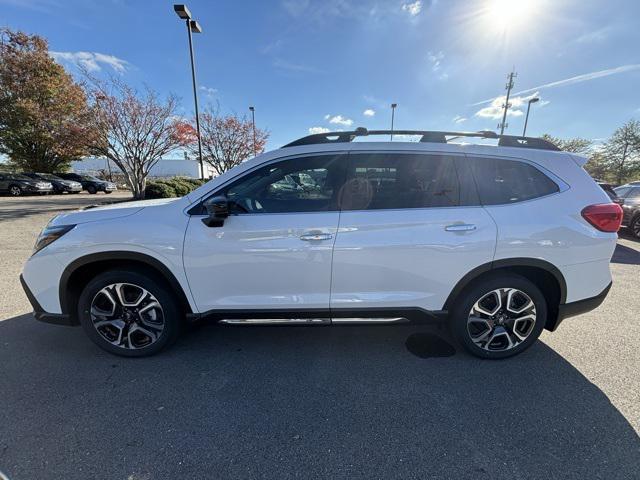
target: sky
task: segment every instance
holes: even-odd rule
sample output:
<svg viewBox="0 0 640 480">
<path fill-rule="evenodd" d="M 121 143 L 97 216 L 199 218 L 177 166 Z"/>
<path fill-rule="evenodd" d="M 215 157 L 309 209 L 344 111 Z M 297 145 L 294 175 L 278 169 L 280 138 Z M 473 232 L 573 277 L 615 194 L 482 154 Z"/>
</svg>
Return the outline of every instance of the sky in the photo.
<svg viewBox="0 0 640 480">
<path fill-rule="evenodd" d="M 547 133 L 560 137 L 581 137 L 602 141 L 627 120 L 640 117 L 640 2 L 636 0 L 275 0 L 190 0 L 187 6 L 204 31 L 193 35 L 200 105 L 218 106 L 223 113 L 249 114 L 248 106 L 255 106 L 256 124 L 271 133 L 267 148 L 271 150 L 309 133 L 357 128 L 389 129 L 391 117 L 390 103 L 397 103 L 394 128 L 433 130 L 497 130 L 509 71 L 517 72 L 506 134 L 521 134 L 528 100 L 536 95 L 541 101 L 532 105 L 527 135 L 536 136 Z M 96 75 L 116 75 L 140 89 L 146 85 L 162 94 L 175 93 L 181 98 L 180 115 L 194 115 L 186 26 L 173 12 L 173 1 L 151 0 L 0 0 L 0 25 L 47 37 L 52 57 L 76 74 L 79 63 Z"/>
</svg>

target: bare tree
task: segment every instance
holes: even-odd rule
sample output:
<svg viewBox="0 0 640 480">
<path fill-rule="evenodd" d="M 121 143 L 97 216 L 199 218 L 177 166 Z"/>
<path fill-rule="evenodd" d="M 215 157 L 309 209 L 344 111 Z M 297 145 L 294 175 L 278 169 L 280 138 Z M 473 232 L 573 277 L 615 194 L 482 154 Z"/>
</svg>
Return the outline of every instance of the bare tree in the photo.
<svg viewBox="0 0 640 480">
<path fill-rule="evenodd" d="M 640 122 L 634 120 L 630 120 L 621 127 L 616 130 L 609 140 L 605 143 L 603 153 L 605 163 L 618 184 L 620 184 L 627 179 L 640 171 Z"/>
<path fill-rule="evenodd" d="M 210 164 L 217 175 L 221 174 L 251 157 L 263 151 L 269 134 L 266 130 L 255 129 L 255 146 L 254 142 L 254 135 L 252 122 L 245 117 L 234 115 L 220 116 L 218 109 L 210 106 L 200 115 L 200 122 L 203 156 L 203 160 Z M 197 148 L 192 144 L 192 153 L 197 155 Z"/>
<path fill-rule="evenodd" d="M 152 167 L 165 155 L 189 142 L 180 121 L 175 114 L 178 104 L 177 98 L 172 94 L 165 100 L 160 99 L 156 92 L 148 88 L 141 94 L 118 79 L 113 77 L 108 82 L 92 79 L 93 88 L 92 92 L 96 126 L 99 133 L 97 140 L 90 145 L 92 153 L 105 157 L 113 161 L 123 173 L 134 197 L 138 199 L 144 198 L 146 179 Z"/>
</svg>

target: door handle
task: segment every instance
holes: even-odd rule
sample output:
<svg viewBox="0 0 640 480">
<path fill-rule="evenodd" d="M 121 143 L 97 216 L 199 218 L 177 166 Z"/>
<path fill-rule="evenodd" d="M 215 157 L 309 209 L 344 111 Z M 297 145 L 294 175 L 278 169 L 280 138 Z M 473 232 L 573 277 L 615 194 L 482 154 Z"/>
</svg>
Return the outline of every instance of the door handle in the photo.
<svg viewBox="0 0 640 480">
<path fill-rule="evenodd" d="M 476 226 L 472 224 L 452 224 L 454 225 L 449 225 L 445 227 L 446 232 L 447 231 L 454 232 L 461 232 L 472 231 L 476 230 Z"/>
<path fill-rule="evenodd" d="M 328 240 L 332 239 L 333 235 L 329 233 L 313 232 L 312 233 L 304 234 L 300 236 L 300 240 L 307 241 L 317 241 Z"/>
</svg>

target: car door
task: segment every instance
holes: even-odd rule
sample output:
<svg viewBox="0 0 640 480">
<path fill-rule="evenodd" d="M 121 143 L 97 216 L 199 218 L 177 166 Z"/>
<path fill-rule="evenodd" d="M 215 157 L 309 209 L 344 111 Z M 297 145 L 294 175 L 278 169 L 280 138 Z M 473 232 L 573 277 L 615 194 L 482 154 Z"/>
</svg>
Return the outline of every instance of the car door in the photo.
<svg viewBox="0 0 640 480">
<path fill-rule="evenodd" d="M 6 175 L 0 174 L 0 191 L 6 191 L 8 188 L 8 183 Z"/>
<path fill-rule="evenodd" d="M 207 227 L 202 221 L 202 214 L 190 217 L 184 244 L 184 264 L 190 287 L 200 312 L 235 310 L 259 315 L 260 311 L 280 312 L 285 316 L 290 314 L 297 318 L 313 315 L 328 317 L 331 274 L 331 256 L 339 219 L 337 196 L 342 185 L 346 168 L 346 154 L 307 155 L 274 162 L 245 174 L 241 178 L 211 194 L 215 196 L 225 195 L 229 203 L 230 215 L 221 227 Z"/>
<path fill-rule="evenodd" d="M 351 152 L 347 178 L 341 198 L 342 211 L 333 257 L 331 308 L 335 316 L 371 316 L 368 312 L 377 309 L 408 307 L 432 311 L 441 309 L 456 283 L 474 268 L 492 260 L 496 238 L 496 225 L 479 204 L 475 187 L 462 157 L 450 155 L 419 153 L 359 153 Z"/>
</svg>

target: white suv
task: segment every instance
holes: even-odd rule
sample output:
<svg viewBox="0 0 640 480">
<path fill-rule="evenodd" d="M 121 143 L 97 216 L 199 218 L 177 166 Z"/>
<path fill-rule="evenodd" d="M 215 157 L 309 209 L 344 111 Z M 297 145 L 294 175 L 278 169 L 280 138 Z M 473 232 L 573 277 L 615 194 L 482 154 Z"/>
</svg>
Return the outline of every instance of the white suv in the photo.
<svg viewBox="0 0 640 480">
<path fill-rule="evenodd" d="M 455 337 L 470 353 L 487 358 L 500 358 L 517 354 L 530 346 L 545 328 L 553 331 L 564 318 L 593 309 L 603 301 L 612 283 L 609 266 L 623 212 L 582 168 L 587 159 L 563 152 L 541 139 L 499 136 L 492 132 L 466 133 L 398 131 L 394 134 L 419 135 L 419 142 L 365 142 L 363 137 L 391 132 L 362 130 L 312 135 L 243 163 L 182 198 L 125 203 L 58 215 L 42 232 L 21 276 L 23 285 L 39 320 L 66 325 L 82 325 L 92 341 L 115 355 L 140 356 L 155 353 L 175 340 L 184 321 L 210 318 L 226 324 L 389 324 L 447 320 Z M 498 146 L 446 143 L 454 137 L 498 138 Z"/>
</svg>

